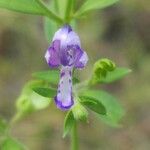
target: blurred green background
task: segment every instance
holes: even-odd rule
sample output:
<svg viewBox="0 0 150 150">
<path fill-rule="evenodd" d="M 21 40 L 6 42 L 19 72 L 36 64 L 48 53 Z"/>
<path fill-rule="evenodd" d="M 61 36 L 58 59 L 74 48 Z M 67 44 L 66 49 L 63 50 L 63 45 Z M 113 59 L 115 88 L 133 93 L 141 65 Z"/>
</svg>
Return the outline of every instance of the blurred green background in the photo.
<svg viewBox="0 0 150 150">
<path fill-rule="evenodd" d="M 107 89 L 111 93 L 117 96 L 126 111 L 126 115 L 122 120 L 123 128 L 113 128 L 103 123 L 91 114 L 89 120 L 89 124 L 79 124 L 79 130 L 80 150 L 150 150 L 150 66 L 150 8 L 149 10 L 150 2 L 147 0 L 124 0 L 106 9 L 90 14 L 87 18 L 79 20 L 77 30 L 81 38 L 82 46 L 88 53 L 90 60 L 87 67 L 83 70 L 79 71 L 81 80 L 87 77 L 92 68 L 93 63 L 100 58 L 106 57 L 113 60 L 119 66 L 127 67 L 132 69 L 132 73 L 122 80 L 106 86 L 101 86 L 102 88 Z M 44 59 L 45 52 L 49 44 L 45 37 L 44 32 L 43 17 L 21 14 L 1 9 L 0 12 L 0 115 L 8 119 L 12 117 L 15 112 L 15 101 L 19 94 L 24 84 L 31 79 L 31 74 L 34 72 L 49 69 Z M 69 137 L 62 139 L 64 113 L 56 109 L 55 105 L 53 103 L 48 109 L 40 111 L 29 116 L 17 124 L 13 129 L 13 135 L 18 139 L 28 146 L 30 150 L 69 150 Z"/>
</svg>

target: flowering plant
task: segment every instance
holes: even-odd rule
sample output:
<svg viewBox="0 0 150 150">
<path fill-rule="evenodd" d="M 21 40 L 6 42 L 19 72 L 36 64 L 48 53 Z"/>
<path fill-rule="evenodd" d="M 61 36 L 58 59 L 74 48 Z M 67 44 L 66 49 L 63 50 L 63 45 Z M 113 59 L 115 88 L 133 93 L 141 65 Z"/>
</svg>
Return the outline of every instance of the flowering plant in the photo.
<svg viewBox="0 0 150 150">
<path fill-rule="evenodd" d="M 87 122 L 88 118 L 88 109 L 96 113 L 101 119 L 103 121 L 112 126 L 118 126 L 120 120 L 124 113 L 123 109 L 118 103 L 114 97 L 105 91 L 94 88 L 97 84 L 110 83 L 122 78 L 130 72 L 130 69 L 124 68 L 116 67 L 115 63 L 108 59 L 104 58 L 99 60 L 93 65 L 93 69 L 88 79 L 81 82 L 74 74 L 75 69 L 83 69 L 87 65 L 89 60 L 87 52 L 81 46 L 79 35 L 74 30 L 77 23 L 77 19 L 81 18 L 93 10 L 104 8 L 113 4 L 119 0 L 86 0 L 77 10 L 75 0 L 51 0 L 51 6 L 49 9 L 46 4 L 39 0 L 0 0 L 0 7 L 15 11 L 37 15 L 41 15 L 46 17 L 45 24 L 46 36 L 51 43 L 45 54 L 46 61 L 50 68 L 48 71 L 45 71 L 33 73 L 34 80 L 28 82 L 24 87 L 16 102 L 17 111 L 13 118 L 8 123 L 4 119 L 0 119 L 0 136 L 2 136 L 1 147 L 2 150 L 22 150 L 27 148 L 14 139 L 10 133 L 11 127 L 15 122 L 31 113 L 48 107 L 54 99 L 57 108 L 66 112 L 66 116 L 64 120 L 64 130 L 63 137 L 64 137 L 71 132 L 72 150 L 78 150 L 77 135 L 77 124 L 79 121 L 83 121 Z"/>
</svg>

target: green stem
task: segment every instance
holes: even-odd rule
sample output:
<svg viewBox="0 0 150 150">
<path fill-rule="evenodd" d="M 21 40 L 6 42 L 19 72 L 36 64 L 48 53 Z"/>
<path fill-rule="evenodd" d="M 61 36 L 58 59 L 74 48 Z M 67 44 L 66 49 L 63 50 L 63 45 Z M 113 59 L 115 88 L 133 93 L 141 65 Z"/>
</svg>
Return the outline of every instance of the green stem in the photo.
<svg viewBox="0 0 150 150">
<path fill-rule="evenodd" d="M 55 10 L 58 14 L 59 12 L 58 0 L 54 0 L 54 4 Z"/>
<path fill-rule="evenodd" d="M 37 0 L 38 4 L 45 10 L 45 15 L 56 22 L 60 24 L 63 24 L 63 20 L 59 17 L 46 7 L 44 3 L 39 0 Z"/>
<path fill-rule="evenodd" d="M 77 124 L 75 121 L 73 128 L 72 127 L 71 138 L 71 150 L 78 150 L 79 149 L 78 144 L 77 130 Z"/>
<path fill-rule="evenodd" d="M 19 113 L 16 113 L 10 121 L 10 126 L 13 126 L 16 122 L 20 120 L 22 116 L 22 113 L 18 112 Z"/>
<path fill-rule="evenodd" d="M 65 21 L 66 23 L 70 23 L 71 17 L 73 11 L 74 5 L 74 0 L 68 0 L 67 3 L 65 14 Z"/>
</svg>

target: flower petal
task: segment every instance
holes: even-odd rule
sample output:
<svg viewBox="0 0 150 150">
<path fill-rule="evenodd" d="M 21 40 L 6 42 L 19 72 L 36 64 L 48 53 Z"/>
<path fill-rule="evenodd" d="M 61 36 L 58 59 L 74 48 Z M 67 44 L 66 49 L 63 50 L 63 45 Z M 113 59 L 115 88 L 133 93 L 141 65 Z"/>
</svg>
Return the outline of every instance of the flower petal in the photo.
<svg viewBox="0 0 150 150">
<path fill-rule="evenodd" d="M 65 42 L 66 42 L 66 45 L 76 45 L 80 47 L 81 47 L 80 39 L 78 35 L 76 35 L 78 34 L 73 31 L 72 31 L 70 32 L 69 33 Z"/>
<path fill-rule="evenodd" d="M 59 50 L 60 46 L 60 42 L 57 40 L 52 43 L 52 46 L 49 47 L 45 55 L 45 58 L 50 67 L 54 68 L 59 66 L 60 65 Z"/>
<path fill-rule="evenodd" d="M 68 35 L 72 30 L 72 28 L 68 25 L 66 25 L 64 26 L 58 30 L 55 34 L 53 38 L 53 41 L 58 40 L 62 41 L 61 42 L 61 43 L 64 42 L 66 41 L 64 40 L 66 40 Z"/>
<path fill-rule="evenodd" d="M 74 103 L 72 93 L 72 67 L 64 67 L 62 66 L 61 72 L 61 76 L 58 89 L 57 96 L 55 98 L 55 102 L 58 108 L 62 110 L 67 110 L 71 108 L 71 107 Z"/>
<path fill-rule="evenodd" d="M 83 53 L 79 55 L 76 60 L 75 65 L 76 68 L 84 68 L 88 61 L 88 56 L 86 52 L 84 51 L 81 52 Z"/>
<path fill-rule="evenodd" d="M 53 38 L 53 41 L 58 40 L 62 41 L 61 42 L 60 48 L 63 49 L 67 49 L 65 48 L 69 45 L 76 45 L 80 46 L 80 44 L 81 46 L 79 37 L 73 30 L 72 32 L 72 28 L 68 25 L 66 25 L 64 26 L 58 30 L 55 34 Z"/>
</svg>

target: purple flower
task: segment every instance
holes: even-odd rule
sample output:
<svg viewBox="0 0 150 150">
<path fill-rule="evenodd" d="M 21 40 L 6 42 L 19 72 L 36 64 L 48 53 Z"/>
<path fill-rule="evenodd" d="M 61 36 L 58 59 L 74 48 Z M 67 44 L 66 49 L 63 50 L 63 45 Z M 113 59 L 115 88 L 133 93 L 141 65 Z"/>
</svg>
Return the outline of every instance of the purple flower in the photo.
<svg viewBox="0 0 150 150">
<path fill-rule="evenodd" d="M 74 104 L 72 88 L 72 72 L 73 68 L 77 68 L 82 69 L 86 64 L 88 60 L 88 57 L 85 51 L 82 50 L 81 47 L 79 36 L 75 33 L 69 25 L 65 25 L 56 32 L 53 38 L 52 43 L 48 49 L 45 55 L 46 60 L 48 64 L 51 68 L 55 68 L 61 66 L 60 81 L 58 87 L 57 95 L 55 98 L 55 102 L 58 108 L 63 109 L 61 110 L 66 110 L 70 109 L 73 104 Z"/>
</svg>

